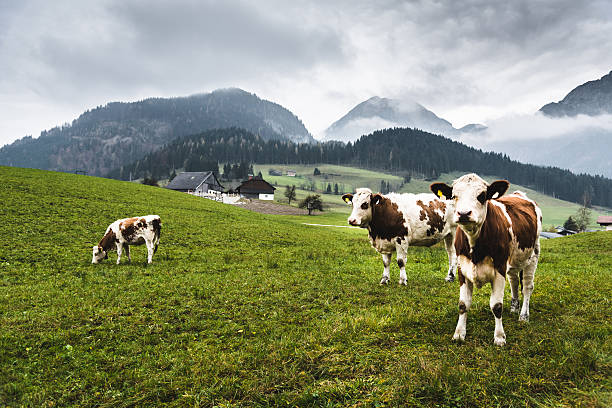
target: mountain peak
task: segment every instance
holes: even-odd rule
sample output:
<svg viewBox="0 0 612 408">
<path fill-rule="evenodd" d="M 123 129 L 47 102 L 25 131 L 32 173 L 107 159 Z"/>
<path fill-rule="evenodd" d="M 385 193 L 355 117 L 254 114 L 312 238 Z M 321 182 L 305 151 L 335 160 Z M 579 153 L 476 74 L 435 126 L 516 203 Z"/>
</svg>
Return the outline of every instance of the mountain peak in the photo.
<svg viewBox="0 0 612 408">
<path fill-rule="evenodd" d="M 551 117 L 574 116 L 581 114 L 592 116 L 612 113 L 612 71 L 597 80 L 589 81 L 575 88 L 565 96 L 563 100 L 545 105 L 539 110 L 544 114 Z"/>
<path fill-rule="evenodd" d="M 396 127 L 412 127 L 436 133 L 442 133 L 447 135 L 454 134 L 456 131 L 449 122 L 439 117 L 412 99 L 395 99 L 373 96 L 357 105 L 344 116 L 329 127 L 325 132 L 324 140 L 338 140 L 346 142 L 357 140 L 361 136 L 380 129 Z"/>
</svg>

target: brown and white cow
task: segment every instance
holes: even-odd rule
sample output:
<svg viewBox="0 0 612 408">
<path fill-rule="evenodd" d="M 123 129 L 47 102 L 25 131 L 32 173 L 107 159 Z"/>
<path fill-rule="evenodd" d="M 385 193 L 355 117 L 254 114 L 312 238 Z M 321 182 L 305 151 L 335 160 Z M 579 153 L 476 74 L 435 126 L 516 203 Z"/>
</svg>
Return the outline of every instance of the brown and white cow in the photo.
<svg viewBox="0 0 612 408">
<path fill-rule="evenodd" d="M 456 226 L 450 224 L 448 215 L 452 215 L 453 211 L 447 211 L 448 203 L 431 194 L 402 194 L 392 193 L 384 195 L 374 194 L 367 188 L 356 189 L 356 194 L 346 194 L 342 197 L 345 202 L 352 203 L 353 210 L 347 221 L 351 225 L 368 229 L 371 244 L 382 256 L 384 267 L 382 278 L 379 284 L 387 284 L 391 278 L 389 269 L 392 253 L 397 251 L 397 262 L 400 269 L 399 285 L 407 285 L 407 278 L 405 269 L 408 246 L 430 246 L 444 240 L 449 260 L 449 267 L 446 281 L 454 281 L 454 271 L 457 266 L 453 242 Z"/>
<path fill-rule="evenodd" d="M 467 174 L 454 181 L 452 187 L 440 182 L 431 185 L 432 192 L 440 191 L 455 203 L 453 221 L 459 225 L 455 240 L 455 247 L 459 262 L 458 277 L 460 284 L 459 317 L 453 340 L 465 341 L 467 313 L 471 306 L 473 285 L 480 288 L 483 284 L 491 283 L 492 289 L 490 300 L 490 307 L 495 318 L 494 344 L 504 346 L 506 338 L 502 323 L 503 298 L 507 275 L 509 279 L 511 288 L 511 312 L 518 312 L 519 302 L 518 289 L 522 283 L 523 302 L 519 317 L 520 321 L 529 321 L 529 302 L 533 287 L 534 276 L 540 253 L 539 235 L 541 231 L 542 214 L 537 204 L 523 193 L 518 191 L 502 198 L 509 186 L 509 182 L 505 180 L 495 181 L 489 185 L 481 178 L 475 174 Z"/>
<path fill-rule="evenodd" d="M 117 259 L 116 263 L 119 264 L 121 259 L 122 251 L 125 248 L 128 259 L 131 262 L 130 250 L 129 245 L 137 245 L 146 244 L 148 252 L 147 262 L 152 264 L 152 258 L 157 249 L 159 243 L 161 228 L 161 221 L 159 215 L 147 215 L 147 216 L 128 218 L 118 220 L 109 225 L 104 236 L 98 244 L 93 246 L 93 252 L 92 263 L 96 264 L 104 259 L 108 258 L 108 252 L 115 248 L 117 251 Z"/>
</svg>

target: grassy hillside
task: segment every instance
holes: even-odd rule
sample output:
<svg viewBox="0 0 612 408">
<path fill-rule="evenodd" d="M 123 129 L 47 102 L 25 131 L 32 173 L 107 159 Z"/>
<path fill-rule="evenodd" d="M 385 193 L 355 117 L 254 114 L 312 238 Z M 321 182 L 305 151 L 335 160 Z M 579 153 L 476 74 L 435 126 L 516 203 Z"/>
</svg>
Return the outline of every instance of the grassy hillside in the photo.
<svg viewBox="0 0 612 408">
<path fill-rule="evenodd" d="M 349 167 L 332 165 L 272 165 L 254 165 L 255 173 L 261 171 L 265 179 L 271 183 L 276 183 L 277 188 L 276 199 L 281 202 L 287 202 L 283 195 L 285 185 L 296 185 L 298 189 L 298 199 L 312 193 L 299 187 L 314 184 L 317 192 L 324 191 L 329 182 L 333 187 L 335 183 L 339 183 L 340 191 L 353 192 L 355 188 L 366 187 L 379 192 L 382 179 L 390 183 L 393 191 L 405 193 L 416 193 L 429 192 L 429 185 L 433 182 L 414 178 L 399 189 L 398 188 L 402 183 L 402 178 L 394 175 Z M 557 199 L 537 192 L 523 186 L 512 184 L 509 191 L 520 190 L 526 192 L 529 197 L 537 201 L 543 212 L 543 223 L 545 227 L 562 225 L 569 216 L 574 215 L 580 206 L 574 203 Z M 348 213 L 351 209 L 345 205 L 338 196 L 322 194 L 322 198 L 324 202 L 332 212 Z M 611 209 L 597 208 L 593 210 L 590 228 L 599 229 L 596 219 L 598 215 L 612 215 Z M 458 172 L 442 174 L 439 180 L 449 183 L 463 174 Z M 283 170 L 283 176 L 268 176 L 268 169 Z M 297 171 L 297 177 L 289 177 L 285 175 L 288 168 Z M 316 166 L 322 172 L 322 176 L 313 176 L 313 171 Z M 493 176 L 482 176 L 490 181 L 500 178 Z"/>
<path fill-rule="evenodd" d="M 507 289 L 503 315 L 508 344 L 503 350 L 492 345 L 494 322 L 488 303 L 489 287 L 476 290 L 465 345 L 450 341 L 457 319 L 458 284 L 445 284 L 446 256 L 442 248 L 413 248 L 409 254 L 409 287 L 378 286 L 382 266 L 378 255 L 369 247 L 363 230 L 306 226 L 296 217 L 268 216 L 163 189 L 84 176 L 0 167 L 0 287 L 0 406 L 272 406 L 378 407 L 399 405 L 464 407 L 483 406 L 610 406 L 612 402 L 612 279 L 612 233 L 593 233 L 543 242 L 541 264 L 537 272 L 529 324 L 521 324 L 509 314 Z M 99 240 L 108 224 L 119 217 L 159 213 L 163 223 L 160 247 L 151 265 L 145 265 L 145 248 L 132 249 L 133 264 L 115 265 L 115 252 L 102 265 L 91 265 L 91 246 Z M 392 268 L 392 280 L 398 279 L 397 267 Z"/>
</svg>

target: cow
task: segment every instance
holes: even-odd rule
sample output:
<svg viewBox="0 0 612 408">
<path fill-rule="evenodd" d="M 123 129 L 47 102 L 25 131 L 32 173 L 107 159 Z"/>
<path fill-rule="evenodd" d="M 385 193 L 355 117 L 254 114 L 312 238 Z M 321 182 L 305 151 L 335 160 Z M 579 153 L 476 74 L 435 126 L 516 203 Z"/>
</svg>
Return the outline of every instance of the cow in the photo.
<svg viewBox="0 0 612 408">
<path fill-rule="evenodd" d="M 474 283 L 478 288 L 487 283 L 491 284 L 490 308 L 495 318 L 494 345 L 505 346 L 506 338 L 502 323 L 502 317 L 504 290 L 507 275 L 510 281 L 511 295 L 510 311 L 514 313 L 519 312 L 519 282 L 522 287 L 523 301 L 519 316 L 519 321 L 529 321 L 529 303 L 533 288 L 534 275 L 538 262 L 540 251 L 539 237 L 542 223 L 542 213 L 535 201 L 529 199 L 523 192 L 517 191 L 502 198 L 509 186 L 509 181 L 499 180 L 488 184 L 476 174 L 467 174 L 455 180 L 451 187 L 444 183 L 435 183 L 430 186 L 432 191 L 436 192 L 440 191 L 446 198 L 454 201 L 454 209 L 453 222 L 458 224 L 455 242 L 455 248 L 459 262 L 458 277 L 460 285 L 459 308 L 459 317 L 453 339 L 461 342 L 465 341 L 467 314 L 471 305 Z"/>
<path fill-rule="evenodd" d="M 448 222 L 448 203 L 430 194 L 402 194 L 392 193 L 384 195 L 372 193 L 371 189 L 361 188 L 356 190 L 355 194 L 343 194 L 342 199 L 347 203 L 352 204 L 352 212 L 348 219 L 350 225 L 368 229 L 371 244 L 382 256 L 384 268 L 380 285 L 388 284 L 390 279 L 390 273 L 389 269 L 392 253 L 397 252 L 397 263 L 400 269 L 399 285 L 407 285 L 407 278 L 405 270 L 408 246 L 431 246 L 443 240 L 448 254 L 449 266 L 446 280 L 452 283 L 457 264 L 453 243 L 454 235 L 456 228 Z"/>
<path fill-rule="evenodd" d="M 108 252 L 115 248 L 117 251 L 117 259 L 116 263 L 119 265 L 124 247 L 129 261 L 131 262 L 130 250 L 129 245 L 137 245 L 146 244 L 148 252 L 147 262 L 152 264 L 152 258 L 158 247 L 161 229 L 161 221 L 159 215 L 149 215 L 145 216 L 129 218 L 117 220 L 108 226 L 104 236 L 100 241 L 98 245 L 93 245 L 93 251 L 92 264 L 96 264 L 108 258 Z"/>
</svg>

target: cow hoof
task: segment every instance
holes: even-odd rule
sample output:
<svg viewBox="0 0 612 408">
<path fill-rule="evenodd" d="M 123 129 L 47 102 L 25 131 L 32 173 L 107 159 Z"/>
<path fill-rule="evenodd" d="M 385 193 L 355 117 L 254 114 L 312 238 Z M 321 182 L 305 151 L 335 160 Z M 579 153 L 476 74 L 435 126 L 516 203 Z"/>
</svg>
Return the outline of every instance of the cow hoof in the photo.
<svg viewBox="0 0 612 408">
<path fill-rule="evenodd" d="M 455 332 L 453 336 L 453 340 L 461 343 L 465 342 L 465 333 L 461 333 Z"/>
<path fill-rule="evenodd" d="M 399 285 L 402 285 L 407 286 L 407 279 L 400 279 L 399 281 Z"/>
<path fill-rule="evenodd" d="M 449 282 L 454 282 L 455 278 L 454 275 L 448 275 L 445 279 L 445 281 L 451 283 Z"/>
<path fill-rule="evenodd" d="M 519 321 L 523 321 L 528 322 L 529 320 L 529 314 L 521 314 L 519 317 Z"/>
<path fill-rule="evenodd" d="M 380 282 L 379 284 L 381 285 L 385 285 L 389 283 L 389 278 L 385 277 L 383 277 Z"/>
<path fill-rule="evenodd" d="M 497 346 L 505 346 L 506 342 L 505 337 L 497 337 L 495 338 L 494 339 L 494 344 Z"/>
<path fill-rule="evenodd" d="M 513 313 L 518 313 L 519 311 L 519 303 L 518 299 L 513 299 L 512 301 L 511 299 L 510 312 Z"/>
</svg>

